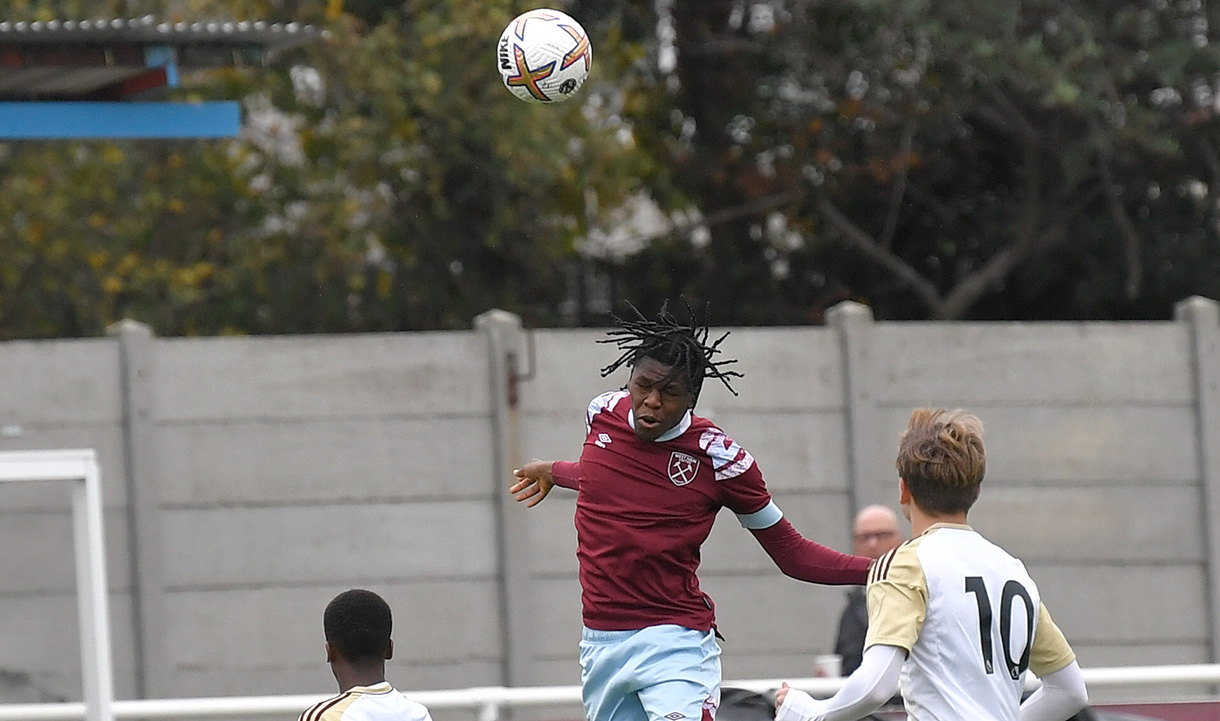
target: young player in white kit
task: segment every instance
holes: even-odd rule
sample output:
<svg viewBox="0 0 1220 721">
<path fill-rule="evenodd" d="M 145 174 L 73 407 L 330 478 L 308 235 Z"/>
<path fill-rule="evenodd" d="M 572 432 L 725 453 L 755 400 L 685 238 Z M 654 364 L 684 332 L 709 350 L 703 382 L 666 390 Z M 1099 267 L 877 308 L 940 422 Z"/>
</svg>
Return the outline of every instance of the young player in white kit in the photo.
<svg viewBox="0 0 1220 721">
<path fill-rule="evenodd" d="M 917 409 L 901 439 L 897 461 L 901 506 L 912 527 L 912 539 L 879 559 L 870 571 L 867 589 L 869 623 L 863 661 L 835 696 L 821 701 L 786 685 L 777 693 L 777 721 L 854 721 L 876 710 L 900 689 L 911 721 L 1064 721 L 1087 705 L 1087 692 L 1071 647 L 1050 616 L 1022 563 L 966 525 L 966 513 L 977 499 L 986 468 L 981 423 L 976 416 L 960 411 Z M 1042 679 L 1042 687 L 1022 703 L 1025 673 L 1028 669 Z"/>
</svg>

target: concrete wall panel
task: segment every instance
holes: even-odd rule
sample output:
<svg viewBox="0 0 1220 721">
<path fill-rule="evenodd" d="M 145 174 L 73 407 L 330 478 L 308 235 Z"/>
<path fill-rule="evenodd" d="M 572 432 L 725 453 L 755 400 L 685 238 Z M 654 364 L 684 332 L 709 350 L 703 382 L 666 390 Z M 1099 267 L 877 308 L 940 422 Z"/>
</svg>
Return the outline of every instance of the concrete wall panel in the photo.
<svg viewBox="0 0 1220 721">
<path fill-rule="evenodd" d="M 1194 487 L 1110 486 L 1108 501 L 1099 504 L 1097 489 L 1089 487 L 1026 486 L 986 489 L 969 518 L 976 529 L 1028 563 L 1063 558 L 1070 552 L 1070 557 L 1079 562 L 1138 564 L 1142 563 L 1203 561 L 1204 555 L 1200 526 L 1199 493 Z"/>
<path fill-rule="evenodd" d="M 962 407 L 977 414 L 984 422 L 988 464 L 987 478 L 992 487 L 1008 482 L 1089 483 L 1101 486 L 1135 482 L 1153 484 L 1185 484 L 1198 482 L 1197 443 L 1191 409 L 1183 406 L 1063 406 L 1056 407 L 972 406 L 957 398 L 947 398 L 935 403 L 948 408 Z M 906 427 L 912 407 L 890 407 L 885 414 L 887 435 L 893 443 L 883 450 L 890 465 L 896 457 L 899 437 Z"/>
<path fill-rule="evenodd" d="M 842 414 L 822 411 L 806 412 L 792 412 L 780 411 L 772 413 L 724 409 L 709 418 L 755 458 L 772 492 L 807 490 L 844 492 L 847 487 L 847 456 Z"/>
<path fill-rule="evenodd" d="M 74 590 L 67 593 L 42 593 L 20 596 L 0 597 L 0 637 L 5 641 L 0 646 L 0 668 L 9 674 L 28 677 L 29 688 L 39 691 L 46 697 L 38 700 L 56 700 L 79 701 L 83 698 L 77 598 Z M 133 648 L 128 639 L 132 638 L 131 608 L 129 594 L 112 591 L 109 599 L 112 640 L 112 663 L 115 674 L 116 698 L 130 697 L 132 690 Z M 21 694 L 20 683 L 9 691 L 14 695 Z"/>
<path fill-rule="evenodd" d="M 1142 646 L 1196 644 L 1208 638 L 1205 615 L 1200 610 L 1205 607 L 1203 568 L 1200 564 L 1162 564 L 1152 565 L 1066 565 L 1033 569 L 1031 573 L 1053 617 L 1070 641 L 1086 644 L 1107 643 L 1137 644 Z M 1143 663 L 1138 657 L 1132 657 L 1121 665 L 1139 665 Z"/>
<path fill-rule="evenodd" d="M 728 407 L 784 413 L 814 409 L 840 411 L 844 404 L 840 352 L 833 331 L 823 328 L 734 328 L 730 329 L 712 329 L 710 338 L 717 338 L 727 330 L 730 334 L 721 347 L 723 351 L 716 359 L 737 359 L 737 363 L 724 366 L 724 370 L 742 372 L 742 378 L 728 378 L 739 395 L 733 396 L 715 379 L 706 379 L 699 406 L 717 409 Z"/>
<path fill-rule="evenodd" d="M 571 330 L 534 330 L 525 332 L 532 335 L 534 347 L 533 377 L 522 381 L 520 388 L 522 413 L 532 417 L 554 414 L 566 415 L 575 409 L 579 419 L 591 399 L 603 392 L 616 389 L 625 383 L 627 376 L 625 371 L 620 371 L 607 378 L 600 377 L 600 369 L 613 361 L 618 356 L 613 346 L 599 345 L 597 341 L 606 337 L 603 331 L 575 329 Z M 527 352 L 523 350 L 523 356 L 519 361 L 520 373 L 529 373 Z"/>
<path fill-rule="evenodd" d="M 315 654 L 308 668 L 241 668 L 213 665 L 176 669 L 173 673 L 175 689 L 181 689 L 181 698 L 217 696 L 215 689 L 225 689 L 225 696 L 261 696 L 283 694 L 319 694 L 319 699 L 336 694 L 337 687 L 324 658 L 318 659 Z M 474 659 L 453 663 L 402 664 L 392 661 L 387 664 L 387 679 L 402 691 L 476 687 L 488 685 L 482 680 L 495 677 L 498 672 L 499 661 Z M 473 712 L 441 710 L 432 714 L 434 721 L 478 721 Z M 252 721 L 269 718 L 263 715 L 248 718 Z"/>
<path fill-rule="evenodd" d="M 84 340 L 12 341 L 3 343 L 0 355 L 0 378 L 5 379 L 0 394 L 0 424 L 12 430 L 29 426 L 40 428 L 59 425 L 82 425 L 110 422 L 121 416 L 119 377 L 119 344 L 107 339 Z"/>
<path fill-rule="evenodd" d="M 840 551 L 851 552 L 850 515 L 847 511 L 846 500 L 841 494 L 822 493 L 818 494 L 785 494 L 773 497 L 793 526 L 807 538 Z M 721 511 L 703 549 L 700 577 L 708 573 L 761 572 L 782 575 L 751 533 L 742 527 L 734 514 L 726 509 Z"/>
<path fill-rule="evenodd" d="M 484 577 L 495 573 L 494 530 L 489 506 L 471 501 L 398 504 L 365 504 L 256 508 L 219 508 L 208 510 L 173 510 L 166 512 L 164 535 L 167 586 L 178 590 L 268 586 L 316 582 L 324 579 L 334 583 L 351 583 L 373 579 L 407 579 L 415 577 Z"/>
<path fill-rule="evenodd" d="M 488 406 L 485 343 L 482 337 L 468 332 L 438 333 L 157 340 L 156 347 L 159 415 L 163 421 L 324 418 L 381 416 L 450 417 L 485 413 Z"/>
<path fill-rule="evenodd" d="M 538 590 L 539 610 L 536 617 L 537 628 L 540 632 L 535 650 L 537 657 L 546 660 L 566 659 L 570 663 L 576 664 L 578 660 L 577 647 L 581 637 L 582 623 L 580 598 L 581 588 L 575 577 L 560 578 L 542 578 L 534 581 Z"/>
<path fill-rule="evenodd" d="M 704 590 L 716 601 L 718 625 L 726 640 L 722 645 L 725 658 L 738 655 L 764 656 L 771 653 L 796 655 L 826 653 L 832 649 L 838 617 L 842 609 L 842 589 L 816 586 L 785 577 L 778 572 L 739 575 L 707 574 L 702 578 Z M 774 672 L 786 675 L 793 671 L 776 668 Z"/>
<path fill-rule="evenodd" d="M 74 534 L 71 511 L 0 512 L 0 548 L 13 550 L 0 554 L 0 596 L 40 594 L 75 593 L 76 583 Z M 106 566 L 109 588 L 113 591 L 126 590 L 131 582 L 127 559 L 129 537 L 125 514 L 120 510 L 107 510 L 102 520 L 106 536 Z"/>
<path fill-rule="evenodd" d="M 213 504 L 258 504 L 384 500 L 391 501 L 484 498 L 494 492 L 488 480 L 492 475 L 490 447 L 491 428 L 484 418 L 369 418 L 314 422 L 244 422 L 165 425 L 159 430 L 162 452 L 160 492 L 163 505 L 201 507 Z"/>
<path fill-rule="evenodd" d="M 394 613 L 395 660 L 402 664 L 451 664 L 472 659 L 492 659 L 500 657 L 494 585 L 485 581 L 447 581 L 348 583 L 293 588 L 239 589 L 169 594 L 169 613 L 179 620 L 169 631 L 174 666 L 184 670 L 212 665 L 253 670 L 271 668 L 301 669 L 324 668 L 322 613 L 327 603 L 337 594 L 352 587 L 370 588 L 386 598 Z M 284 690 L 289 693 L 310 691 L 306 689 Z M 453 619 L 462 619 L 463 623 L 454 625 Z"/>
<path fill-rule="evenodd" d="M 884 404 L 919 405 L 950 398 L 963 405 L 1040 404 L 1187 403 L 1193 396 L 1186 328 L 1180 324 L 1152 323 L 913 323 L 878 324 L 874 337 L 878 354 L 884 361 L 878 371 L 876 394 Z"/>
<path fill-rule="evenodd" d="M 539 577 L 574 576 L 578 568 L 576 559 L 577 539 L 574 521 L 576 493 L 567 489 L 555 488 L 542 504 L 528 509 L 522 504 L 515 505 L 510 511 L 526 515 L 529 531 L 530 555 L 533 563 L 532 574 Z"/>
</svg>

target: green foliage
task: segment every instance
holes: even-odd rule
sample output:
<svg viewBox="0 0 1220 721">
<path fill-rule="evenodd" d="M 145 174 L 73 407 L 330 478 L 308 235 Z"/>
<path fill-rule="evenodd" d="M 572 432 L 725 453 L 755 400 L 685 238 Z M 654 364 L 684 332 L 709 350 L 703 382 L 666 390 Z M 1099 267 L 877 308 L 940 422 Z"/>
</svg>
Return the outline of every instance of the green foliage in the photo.
<svg viewBox="0 0 1220 721">
<path fill-rule="evenodd" d="M 150 323 L 158 334 L 326 332 L 468 327 L 473 316 L 496 305 L 523 313 L 539 323 L 556 323 L 566 288 L 562 265 L 597 214 L 587 207 L 585 188 L 595 185 L 605 208 L 613 208 L 632 189 L 647 160 L 616 138 L 616 123 L 579 102 L 538 108 L 524 104 L 503 90 L 493 64 L 495 39 L 517 9 L 511 3 L 480 0 L 415 0 L 386 10 L 374 25 L 348 13 L 327 25 L 327 36 L 265 70 L 212 72 L 190 77 L 179 95 L 243 99 L 246 114 L 244 136 L 233 141 L 10 144 L 0 158 L 0 210 L 13 221 L 0 229 L 6 260 L 0 280 L 0 336 L 94 335 L 125 315 Z M 284 3 L 197 1 L 187 9 L 236 17 L 283 12 Z M 321 18 L 326 3 L 301 1 L 293 12 Z"/>
<path fill-rule="evenodd" d="M 1186 0 L 1160 2 L 849 0 L 743 3 L 736 0 L 572 0 L 560 4 L 589 29 L 595 50 L 593 74 L 577 99 L 560 106 L 527 106 L 503 90 L 493 64 L 494 41 L 511 16 L 544 3 L 483 0 L 12 0 L 5 20 L 155 15 L 168 20 L 259 19 L 315 23 L 328 34 L 262 68 L 190 74 L 175 97 L 241 99 L 247 116 L 242 137 L 222 142 L 10 143 L 0 148 L 0 338 L 95 335 L 123 316 L 149 322 L 158 334 L 281 333 L 461 328 L 491 306 L 522 313 L 531 325 L 603 322 L 602 310 L 623 297 L 649 308 L 679 294 L 712 303 L 714 323 L 817 323 L 825 307 L 847 297 L 867 302 L 881 318 L 1143 318 L 1168 316 L 1172 302 L 1194 293 L 1220 297 L 1219 9 Z M 625 224 L 625 209 L 652 204 L 662 220 L 643 226 Z M 601 255 L 584 242 L 617 233 L 623 246 Z"/>
<path fill-rule="evenodd" d="M 692 61 L 678 64 L 674 104 L 699 130 L 682 146 L 667 137 L 651 147 L 706 216 L 731 218 L 711 227 L 707 249 L 685 252 L 703 265 L 672 290 L 717 298 L 742 323 L 795 322 L 818 317 L 823 306 L 849 296 L 870 303 L 880 318 L 1165 317 L 1175 299 L 1194 293 L 1220 294 L 1220 281 L 1207 264 L 1194 273 L 1179 267 L 1172 292 L 1152 286 L 1171 276 L 1154 272 L 1167 227 L 1173 226 L 1206 248 L 1217 244 L 1220 45 L 1214 40 L 1220 13 L 1200 3 L 1048 2 L 1021 3 L 825 0 L 815 3 L 771 3 L 773 22 L 751 24 L 729 0 L 675 4 L 679 49 Z M 1142 197 L 1154 184 L 1181 201 L 1186 187 L 1205 194 L 1189 222 L 1179 205 Z"/>
</svg>

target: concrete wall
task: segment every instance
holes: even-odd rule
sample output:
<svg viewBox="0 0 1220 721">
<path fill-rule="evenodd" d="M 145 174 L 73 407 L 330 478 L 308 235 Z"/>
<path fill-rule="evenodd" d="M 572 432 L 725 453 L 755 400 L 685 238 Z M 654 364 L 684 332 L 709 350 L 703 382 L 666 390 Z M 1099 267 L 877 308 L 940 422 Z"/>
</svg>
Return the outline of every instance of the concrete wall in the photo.
<svg viewBox="0 0 1220 721">
<path fill-rule="evenodd" d="M 403 689 L 578 683 L 575 648 L 580 625 L 572 494 L 561 489 L 529 511 L 507 498 L 508 470 L 530 456 L 574 458 L 583 439 L 583 409 L 595 394 L 624 383 L 625 370 L 603 380 L 597 371 L 616 356 L 597 330 L 522 331 L 515 316 L 492 311 L 470 332 L 254 338 L 156 339 L 137 324 L 119 324 L 108 339 L 0 343 L 0 449 L 96 447 L 103 468 L 117 698 L 326 693 L 334 687 L 322 655 L 320 610 L 338 591 L 361 585 L 381 592 L 395 609 L 397 653 L 389 675 Z M 980 414 L 988 428 L 989 470 L 985 493 L 970 517 L 978 529 L 1024 558 L 1085 667 L 1216 661 L 1220 493 L 1220 314 L 1212 301 L 1191 299 L 1171 323 L 874 323 L 861 305 L 833 308 L 826 328 L 735 328 L 723 347 L 746 377 L 732 381 L 739 397 L 709 380 L 699 407 L 758 459 L 777 501 L 804 534 L 846 551 L 853 510 L 868 502 L 896 503 L 895 443 L 914 405 L 964 406 Z M 0 702 L 81 698 L 70 511 L 66 495 L 53 488 L 0 487 Z M 726 678 L 808 675 L 813 654 L 830 650 L 844 590 L 804 585 L 781 576 L 750 536 L 726 513 L 705 548 L 701 580 L 718 605 Z"/>
</svg>

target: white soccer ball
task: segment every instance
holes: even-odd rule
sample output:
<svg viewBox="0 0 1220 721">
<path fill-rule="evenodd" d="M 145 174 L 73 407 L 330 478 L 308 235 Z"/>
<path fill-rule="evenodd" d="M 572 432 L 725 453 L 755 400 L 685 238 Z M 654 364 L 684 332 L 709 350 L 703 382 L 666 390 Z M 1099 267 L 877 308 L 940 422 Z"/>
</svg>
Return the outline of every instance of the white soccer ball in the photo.
<svg viewBox="0 0 1220 721">
<path fill-rule="evenodd" d="M 521 14 L 508 24 L 501 36 L 497 48 L 497 64 L 505 85 L 516 97 L 528 102 L 552 103 L 566 101 L 575 95 L 587 77 L 592 63 L 592 49 L 586 33 L 579 23 L 565 13 L 550 9 L 536 9 Z"/>
</svg>

